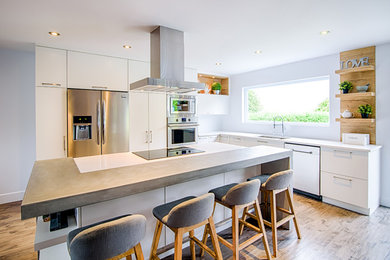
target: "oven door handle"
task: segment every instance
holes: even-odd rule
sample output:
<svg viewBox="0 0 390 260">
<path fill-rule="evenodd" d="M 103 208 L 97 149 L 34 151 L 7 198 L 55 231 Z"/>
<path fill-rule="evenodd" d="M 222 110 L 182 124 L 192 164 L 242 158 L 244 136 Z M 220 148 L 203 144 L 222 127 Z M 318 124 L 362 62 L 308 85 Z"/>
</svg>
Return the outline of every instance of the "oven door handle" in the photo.
<svg viewBox="0 0 390 260">
<path fill-rule="evenodd" d="M 200 125 L 198 124 L 169 124 L 168 127 L 172 127 L 170 128 L 177 127 L 181 128 L 192 127 L 196 127 Z"/>
</svg>

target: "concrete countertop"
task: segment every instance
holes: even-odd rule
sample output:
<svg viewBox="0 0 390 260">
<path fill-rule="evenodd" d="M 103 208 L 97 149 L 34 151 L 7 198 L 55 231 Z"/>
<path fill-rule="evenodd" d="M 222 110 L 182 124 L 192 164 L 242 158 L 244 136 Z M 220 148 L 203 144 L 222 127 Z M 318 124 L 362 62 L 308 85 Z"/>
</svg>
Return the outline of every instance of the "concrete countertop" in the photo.
<svg viewBox="0 0 390 260">
<path fill-rule="evenodd" d="M 205 177 L 273 161 L 292 156 L 291 150 L 273 147 L 259 146 L 247 148 L 217 143 L 212 144 L 198 144 L 195 148 L 206 150 L 206 153 L 175 157 L 170 159 L 161 159 L 149 161 L 138 159 L 131 164 L 132 159 L 128 160 L 128 164 L 124 166 L 120 164 L 110 166 L 114 168 L 104 167 L 99 170 L 81 173 L 73 158 L 36 161 L 33 168 L 21 207 L 21 217 L 24 219 L 92 204 L 135 194 Z M 119 158 L 126 155 L 118 154 Z"/>
<path fill-rule="evenodd" d="M 374 151 L 381 148 L 383 146 L 377 145 L 355 145 L 347 144 L 337 141 L 326 140 L 318 139 L 300 138 L 292 137 L 284 137 L 283 139 L 271 138 L 261 137 L 262 135 L 267 136 L 272 136 L 272 134 L 262 134 L 238 132 L 224 132 L 222 131 L 220 132 L 199 133 L 199 136 L 213 136 L 221 134 L 226 135 L 237 136 L 251 138 L 260 138 L 266 140 L 271 140 L 275 142 L 298 144 L 315 146 L 331 148 L 338 149 L 344 149 L 349 150 L 369 152 Z"/>
</svg>

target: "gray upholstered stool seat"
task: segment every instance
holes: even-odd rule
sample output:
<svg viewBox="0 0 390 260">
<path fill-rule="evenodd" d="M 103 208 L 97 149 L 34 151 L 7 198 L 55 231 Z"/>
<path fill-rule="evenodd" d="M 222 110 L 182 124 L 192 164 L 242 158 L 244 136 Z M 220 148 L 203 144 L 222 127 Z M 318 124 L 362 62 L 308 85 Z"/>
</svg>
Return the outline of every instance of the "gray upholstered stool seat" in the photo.
<svg viewBox="0 0 390 260">
<path fill-rule="evenodd" d="M 196 198 L 195 196 L 190 196 L 177 200 L 158 206 L 153 209 L 153 215 L 159 220 L 165 224 L 166 224 L 164 220 L 163 220 L 165 216 L 167 216 L 172 209 L 176 206 L 183 202 Z"/>
<path fill-rule="evenodd" d="M 153 209 L 153 214 L 157 219 L 156 227 L 153 239 L 150 256 L 150 260 L 159 259 L 157 250 L 163 224 L 164 224 L 175 233 L 175 241 L 174 246 L 175 250 L 173 259 L 178 260 L 182 258 L 182 250 L 183 234 L 189 232 L 190 244 L 192 259 L 195 259 L 195 243 L 206 250 L 210 255 L 219 260 L 222 260 L 222 256 L 218 242 L 212 215 L 214 203 L 214 195 L 209 193 L 198 197 L 191 196 L 158 206 Z M 212 237 L 214 251 L 210 249 L 207 245 L 195 237 L 194 232 L 195 229 L 200 227 L 205 225 L 207 229 L 210 229 L 213 234 L 213 239 Z"/>
<path fill-rule="evenodd" d="M 248 246 L 258 240 L 262 239 L 268 260 L 271 257 L 261 214 L 258 201 L 258 196 L 261 183 L 257 178 L 240 184 L 234 183 L 226 185 L 210 190 L 209 192 L 215 195 L 215 202 L 231 209 L 232 211 L 232 243 L 229 242 L 222 237 L 218 236 L 218 240 L 227 247 L 233 251 L 233 260 L 239 260 L 239 251 L 243 248 Z M 252 205 L 255 209 L 255 215 L 258 222 L 258 227 L 255 226 L 245 221 L 245 219 L 239 219 L 238 213 L 243 208 L 245 213 Z M 243 243 L 239 243 L 239 239 L 240 231 L 243 230 L 244 225 L 257 232 Z M 209 233 L 209 230 L 205 229 L 202 241 L 206 244 Z M 205 252 L 202 250 L 201 255 Z"/>
<path fill-rule="evenodd" d="M 72 260 L 91 259 L 97 260 L 102 259 L 110 259 L 108 258 L 119 259 L 125 257 L 130 257 L 132 253 L 136 254 L 137 259 L 143 259 L 142 251 L 140 243 L 145 234 L 146 228 L 146 218 L 141 215 L 124 215 L 73 230 L 68 235 L 67 240 L 68 250 Z"/>
<path fill-rule="evenodd" d="M 226 185 L 216 188 L 215 188 L 209 191 L 209 193 L 213 193 L 215 195 L 215 199 L 221 201 L 222 201 L 222 199 L 230 189 L 238 184 L 239 183 L 233 183 L 231 184 Z"/>
<path fill-rule="evenodd" d="M 258 175 L 260 176 L 255 176 L 247 179 L 247 181 L 250 181 L 256 179 L 260 180 L 261 184 L 263 185 L 268 179 L 271 175 Z"/>
</svg>

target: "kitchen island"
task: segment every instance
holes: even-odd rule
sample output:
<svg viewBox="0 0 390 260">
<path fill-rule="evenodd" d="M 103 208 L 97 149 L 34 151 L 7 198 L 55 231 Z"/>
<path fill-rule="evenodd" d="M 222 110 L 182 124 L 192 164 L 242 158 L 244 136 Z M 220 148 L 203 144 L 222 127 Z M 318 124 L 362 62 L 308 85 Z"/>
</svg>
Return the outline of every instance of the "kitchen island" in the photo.
<svg viewBox="0 0 390 260">
<path fill-rule="evenodd" d="M 44 227 L 37 228 L 42 215 L 69 209 L 78 209 L 75 219 L 75 226 L 83 226 L 123 214 L 134 214 L 139 213 L 145 215 L 148 221 L 146 236 L 142 243 L 144 254 L 148 254 L 153 234 L 155 221 L 151 211 L 156 206 L 185 196 L 192 195 L 198 196 L 207 192 L 211 189 L 228 183 L 245 181 L 249 177 L 261 174 L 268 174 L 289 168 L 292 151 L 281 148 L 261 146 L 247 148 L 233 145 L 218 143 L 211 144 L 201 144 L 190 146 L 205 151 L 204 153 L 147 161 L 131 153 L 126 153 L 86 157 L 74 159 L 72 158 L 38 161 L 34 165 L 22 205 L 22 219 L 38 217 L 35 246 L 36 250 L 41 250 L 41 258 L 45 259 L 43 250 L 49 251 L 62 245 L 62 249 L 67 247 L 63 244 L 67 232 L 55 231 L 47 236 L 38 234 L 38 230 L 44 231 Z M 165 245 L 173 242 L 173 233 L 166 229 L 159 245 Z M 215 215 L 216 222 L 224 219 L 229 213 L 222 208 L 217 208 Z M 55 232 L 61 234 L 53 239 L 43 239 L 47 237 L 52 237 Z"/>
</svg>

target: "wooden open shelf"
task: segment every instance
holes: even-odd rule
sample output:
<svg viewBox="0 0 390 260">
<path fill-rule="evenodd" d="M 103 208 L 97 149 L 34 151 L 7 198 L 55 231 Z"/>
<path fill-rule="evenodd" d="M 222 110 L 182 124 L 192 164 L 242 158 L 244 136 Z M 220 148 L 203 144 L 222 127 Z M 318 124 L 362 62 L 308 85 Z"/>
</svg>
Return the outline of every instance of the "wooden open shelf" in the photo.
<svg viewBox="0 0 390 260">
<path fill-rule="evenodd" d="M 358 72 L 373 71 L 375 70 L 375 66 L 373 65 L 368 65 L 366 66 L 359 67 L 344 69 L 340 70 L 336 70 L 335 73 L 340 75 L 345 74 Z"/>
<path fill-rule="evenodd" d="M 211 86 L 214 82 L 218 82 L 221 83 L 221 89 L 220 94 L 223 95 L 229 95 L 229 78 L 224 76 L 220 76 L 203 74 L 198 74 L 198 81 L 201 83 L 205 83 L 211 91 Z"/>
<path fill-rule="evenodd" d="M 336 122 L 353 123 L 375 123 L 375 119 L 373 118 L 336 118 Z"/>
<path fill-rule="evenodd" d="M 352 99 L 367 97 L 375 97 L 375 92 L 355 92 L 357 93 L 340 94 L 336 94 L 336 98 L 339 98 L 347 100 Z"/>
</svg>

